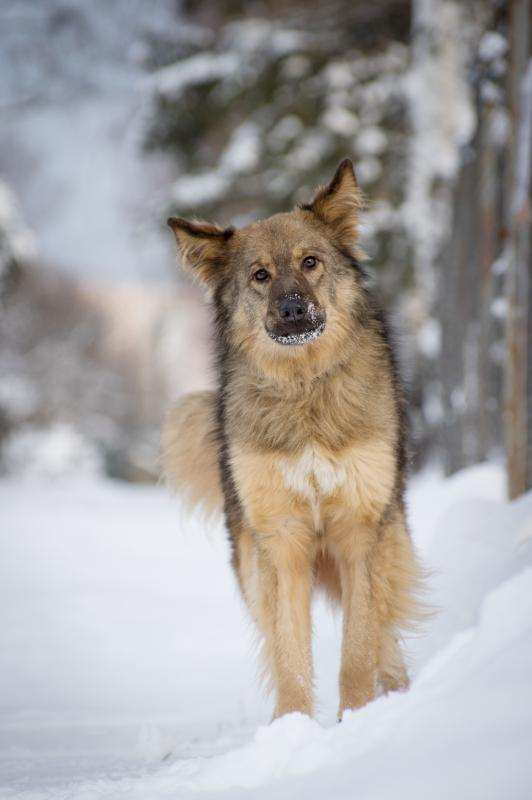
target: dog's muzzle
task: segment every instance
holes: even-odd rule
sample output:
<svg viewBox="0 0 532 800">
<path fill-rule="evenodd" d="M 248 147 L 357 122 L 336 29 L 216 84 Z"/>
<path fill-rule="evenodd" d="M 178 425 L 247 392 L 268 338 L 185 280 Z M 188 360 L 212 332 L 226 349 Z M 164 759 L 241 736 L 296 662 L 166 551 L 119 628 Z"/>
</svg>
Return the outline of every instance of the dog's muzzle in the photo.
<svg viewBox="0 0 532 800">
<path fill-rule="evenodd" d="M 307 301 L 298 294 L 284 296 L 278 303 L 278 313 L 276 322 L 272 325 L 266 325 L 266 330 L 271 339 L 282 345 L 302 345 L 312 341 L 319 337 L 325 328 L 325 314 L 311 302 Z"/>
<path fill-rule="evenodd" d="M 302 345 L 317 339 L 325 329 L 325 322 L 322 322 L 321 324 L 313 328 L 308 328 L 304 330 L 290 333 L 282 333 L 276 330 L 266 330 L 271 339 L 282 345 Z"/>
</svg>

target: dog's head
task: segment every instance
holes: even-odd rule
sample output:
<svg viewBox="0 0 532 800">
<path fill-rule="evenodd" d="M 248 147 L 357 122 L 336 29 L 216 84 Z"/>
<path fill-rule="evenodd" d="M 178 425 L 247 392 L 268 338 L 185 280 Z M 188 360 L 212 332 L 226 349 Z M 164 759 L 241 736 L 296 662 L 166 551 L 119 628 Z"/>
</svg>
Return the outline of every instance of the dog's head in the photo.
<svg viewBox="0 0 532 800">
<path fill-rule="evenodd" d="M 360 292 L 360 280 L 356 268 L 357 221 L 361 200 L 351 160 L 346 159 L 339 166 L 331 182 L 317 192 L 312 202 L 239 229 L 224 229 L 201 222 L 191 222 L 178 218 L 170 218 L 168 223 L 175 233 L 183 266 L 212 289 L 218 305 L 225 310 L 232 341 L 259 356 L 280 358 L 288 355 L 292 358 L 309 348 L 323 347 L 326 339 L 332 345 L 348 333 L 354 303 Z"/>
</svg>

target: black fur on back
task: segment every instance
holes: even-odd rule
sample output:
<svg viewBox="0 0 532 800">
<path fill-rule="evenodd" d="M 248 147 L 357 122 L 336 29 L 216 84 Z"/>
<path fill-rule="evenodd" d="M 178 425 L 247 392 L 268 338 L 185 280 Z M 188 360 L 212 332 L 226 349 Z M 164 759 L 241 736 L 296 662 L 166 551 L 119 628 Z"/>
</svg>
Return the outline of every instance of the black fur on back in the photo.
<svg viewBox="0 0 532 800">
<path fill-rule="evenodd" d="M 230 537 L 231 545 L 232 563 L 238 576 L 238 550 L 236 542 L 243 518 L 241 505 L 230 464 L 229 455 L 229 444 L 227 438 L 225 420 L 225 407 L 229 377 L 228 373 L 229 353 L 230 346 L 227 335 L 230 323 L 230 311 L 224 303 L 222 298 L 226 289 L 226 283 L 222 282 L 217 288 L 214 298 L 214 309 L 216 340 L 216 348 L 215 352 L 218 383 L 216 415 L 216 434 L 218 442 L 221 483 L 224 499 L 224 512 L 226 524 Z"/>
</svg>

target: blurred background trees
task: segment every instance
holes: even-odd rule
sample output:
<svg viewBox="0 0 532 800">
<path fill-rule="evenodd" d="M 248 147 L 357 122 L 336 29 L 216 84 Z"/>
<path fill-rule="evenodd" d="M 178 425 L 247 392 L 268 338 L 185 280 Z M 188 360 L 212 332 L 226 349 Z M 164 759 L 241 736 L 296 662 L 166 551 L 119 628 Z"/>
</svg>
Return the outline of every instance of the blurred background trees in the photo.
<svg viewBox="0 0 532 800">
<path fill-rule="evenodd" d="M 0 175 L 10 188 L 0 212 L 3 311 L 0 326 L 0 408 L 4 470 L 19 470 L 27 434 L 40 437 L 44 470 L 49 449 L 77 453 L 81 436 L 109 474 L 134 480 L 155 478 L 159 428 L 162 411 L 174 396 L 209 382 L 208 318 L 197 290 L 184 283 L 174 268 L 171 242 L 161 223 L 171 211 L 238 225 L 309 198 L 314 186 L 330 177 L 339 159 L 350 154 L 369 202 L 362 218 L 363 243 L 385 303 L 401 336 L 403 370 L 410 388 L 415 466 L 437 459 L 447 471 L 508 451 L 513 495 L 531 483 L 531 396 L 529 284 L 530 262 L 530 2 L 490 0 L 371 0 L 311 0 L 118 2 L 46 0 L 40 4 L 6 3 L 0 12 L 1 89 Z"/>
</svg>

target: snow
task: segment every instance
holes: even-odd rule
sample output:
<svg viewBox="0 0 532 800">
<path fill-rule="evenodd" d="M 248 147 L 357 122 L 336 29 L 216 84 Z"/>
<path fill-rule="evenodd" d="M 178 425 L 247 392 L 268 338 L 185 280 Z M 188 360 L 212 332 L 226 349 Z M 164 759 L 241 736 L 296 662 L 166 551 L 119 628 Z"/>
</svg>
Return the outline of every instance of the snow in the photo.
<svg viewBox="0 0 532 800">
<path fill-rule="evenodd" d="M 103 456 L 95 444 L 85 438 L 71 425 L 64 423 L 56 423 L 48 427 L 40 428 L 36 426 L 27 425 L 11 433 L 2 444 L 2 468 L 8 475 L 21 477 L 25 479 L 37 477 L 55 479 L 75 472 L 78 477 L 93 478 L 104 474 Z"/>
<path fill-rule="evenodd" d="M 280 149 L 288 142 L 294 140 L 302 132 L 304 127 L 300 118 L 295 115 L 286 115 L 277 123 L 269 135 L 272 145 L 276 149 Z"/>
<path fill-rule="evenodd" d="M 230 141 L 223 153 L 220 160 L 221 170 L 226 173 L 232 175 L 251 170 L 258 165 L 260 153 L 260 130 L 256 124 L 249 122 L 245 122 L 237 128 L 233 133 Z"/>
<path fill-rule="evenodd" d="M 215 170 L 211 170 L 202 173 L 182 175 L 174 184 L 172 191 L 172 196 L 179 208 L 193 208 L 198 205 L 203 203 L 214 202 L 221 199 L 227 190 L 228 186 L 228 181 L 226 177 Z"/>
<path fill-rule="evenodd" d="M 0 406 L 3 410 L 3 412 L 9 419 L 19 421 L 29 416 L 37 410 L 39 402 L 39 397 L 37 388 L 31 380 L 27 376 L 18 375 L 14 372 L 8 372 L 3 364 L 2 374 L 0 377 Z"/>
<path fill-rule="evenodd" d="M 0 173 L 18 197 L 22 216 L 34 233 L 34 245 L 42 262 L 73 276 L 89 275 L 93 278 L 146 278 L 157 281 L 166 280 L 172 263 L 173 248 L 160 224 L 176 169 L 168 157 L 160 153 L 145 153 L 142 146 L 153 93 L 145 81 L 146 68 L 142 61 L 148 36 L 165 34 L 171 41 L 181 36 L 181 17 L 172 0 L 155 0 L 147 5 L 140 0 L 92 0 L 43 0 L 37 3 L 13 0 L 0 5 L 0 99 L 2 118 L 0 129 Z M 189 26 L 183 25 L 183 40 L 190 35 Z"/>
<path fill-rule="evenodd" d="M 427 318 L 424 322 L 418 333 L 418 346 L 420 351 L 429 358 L 436 358 L 441 351 L 441 325 L 439 321 L 434 318 Z"/>
<path fill-rule="evenodd" d="M 297 50 L 306 39 L 302 32 L 283 29 L 264 19 L 252 18 L 233 22 L 225 26 L 221 43 L 222 52 L 204 51 L 159 69 L 147 79 L 147 84 L 161 95 L 176 101 L 187 88 L 215 81 L 242 76 L 241 72 L 251 65 L 245 63 L 251 54 L 256 56 L 258 52 L 273 54 L 280 56 Z"/>
<path fill-rule="evenodd" d="M 230 188 L 232 178 L 239 174 L 253 169 L 258 164 L 260 153 L 260 137 L 258 127 L 253 123 L 245 122 L 235 130 L 219 161 L 219 165 L 216 169 L 194 174 L 184 174 L 174 184 L 172 191 L 173 198 L 178 206 L 184 209 L 192 209 L 200 205 L 215 202 L 221 200 Z"/>
<path fill-rule="evenodd" d="M 35 255 L 35 244 L 32 234 L 23 222 L 13 194 L 4 182 L 0 179 L 0 278 L 2 278 L 5 271 L 12 260 L 23 261 L 30 259 Z"/>
<path fill-rule="evenodd" d="M 508 140 L 510 132 L 510 121 L 508 113 L 504 108 L 499 107 L 491 110 L 489 132 L 490 138 L 495 147 L 503 147 Z"/>
<path fill-rule="evenodd" d="M 491 61 L 501 57 L 505 54 L 508 48 L 508 44 L 505 38 L 499 33 L 495 31 L 487 31 L 482 37 L 479 43 L 478 53 L 481 60 L 486 61 Z"/>
<path fill-rule="evenodd" d="M 489 80 L 484 80 L 481 84 L 481 97 L 483 101 L 494 105 L 501 104 L 504 100 L 504 94 L 502 88 L 494 82 Z"/>
<path fill-rule="evenodd" d="M 364 186 L 377 180 L 382 173 L 382 168 L 378 159 L 371 157 L 366 157 L 357 161 L 356 172 L 357 179 L 363 187 Z"/>
<path fill-rule="evenodd" d="M 308 57 L 301 55 L 293 55 L 284 60 L 281 68 L 283 77 L 289 80 L 296 79 L 300 79 L 308 75 L 311 68 L 311 63 Z"/>
<path fill-rule="evenodd" d="M 159 94 L 174 100 L 178 99 L 187 88 L 235 75 L 240 65 L 239 59 L 235 53 L 219 53 L 200 53 L 160 69 L 146 80 Z"/>
<path fill-rule="evenodd" d="M 387 143 L 387 138 L 385 133 L 379 128 L 373 126 L 364 129 L 358 134 L 356 142 L 357 149 L 361 154 L 374 155 L 380 154 L 385 150 Z"/>
<path fill-rule="evenodd" d="M 302 31 L 293 30 L 280 27 L 277 21 L 271 21 L 257 17 L 237 20 L 229 24 L 225 27 L 222 45 L 227 48 L 232 48 L 246 55 L 256 55 L 258 51 L 265 51 L 278 56 L 289 54 L 303 46 L 307 38 L 306 34 Z"/>
<path fill-rule="evenodd" d="M 320 162 L 327 154 L 331 145 L 330 136 L 316 128 L 303 133 L 298 138 L 296 143 L 287 155 L 286 161 L 291 169 L 304 172 L 317 166 Z"/>
<path fill-rule="evenodd" d="M 323 114 L 322 121 L 326 128 L 333 132 L 343 136 L 349 136 L 355 133 L 359 126 L 359 122 L 355 114 L 349 110 L 340 106 L 334 106 L 327 109 L 327 111 Z"/>
<path fill-rule="evenodd" d="M 459 3 L 441 3 L 436 0 L 416 0 L 414 7 L 414 26 L 416 31 L 412 51 L 412 65 L 406 77 L 405 86 L 413 132 L 411 139 L 406 197 L 404 205 L 404 220 L 414 243 L 414 263 L 417 282 L 428 310 L 433 305 L 436 283 L 434 262 L 448 232 L 450 201 L 450 194 L 438 197 L 435 187 L 443 181 L 448 183 L 456 174 L 460 164 L 460 148 L 470 141 L 475 131 L 477 121 L 470 88 L 466 80 L 468 61 L 471 56 L 471 21 Z"/>
<path fill-rule="evenodd" d="M 508 306 L 508 301 L 506 297 L 501 296 L 493 299 L 491 303 L 490 308 L 492 314 L 495 319 L 501 320 L 505 320 L 507 316 Z"/>
<path fill-rule="evenodd" d="M 331 89 L 346 89 L 351 87 L 354 82 L 354 77 L 351 64 L 347 62 L 333 61 L 326 66 L 324 73 L 324 77 Z"/>
<path fill-rule="evenodd" d="M 0 533 L 3 549 L 0 599 L 3 612 L 3 647 L 0 653 L 0 678 L 3 690 L 0 736 L 0 796 L 6 800 L 155 800 L 200 797 L 307 798 L 449 798 L 529 798 L 532 787 L 532 688 L 532 493 L 510 504 L 505 501 L 503 470 L 487 463 L 445 480 L 433 469 L 414 480 L 408 498 L 415 542 L 431 575 L 429 599 L 439 609 L 422 636 L 408 642 L 414 680 L 410 692 L 383 697 L 334 724 L 340 623 L 318 602 L 315 623 L 319 711 L 316 721 L 294 714 L 267 725 L 271 708 L 256 686 L 252 635 L 228 565 L 229 554 L 221 525 L 187 516 L 163 488 L 63 478 L 51 484 L 40 480 L 0 483 Z"/>
</svg>

